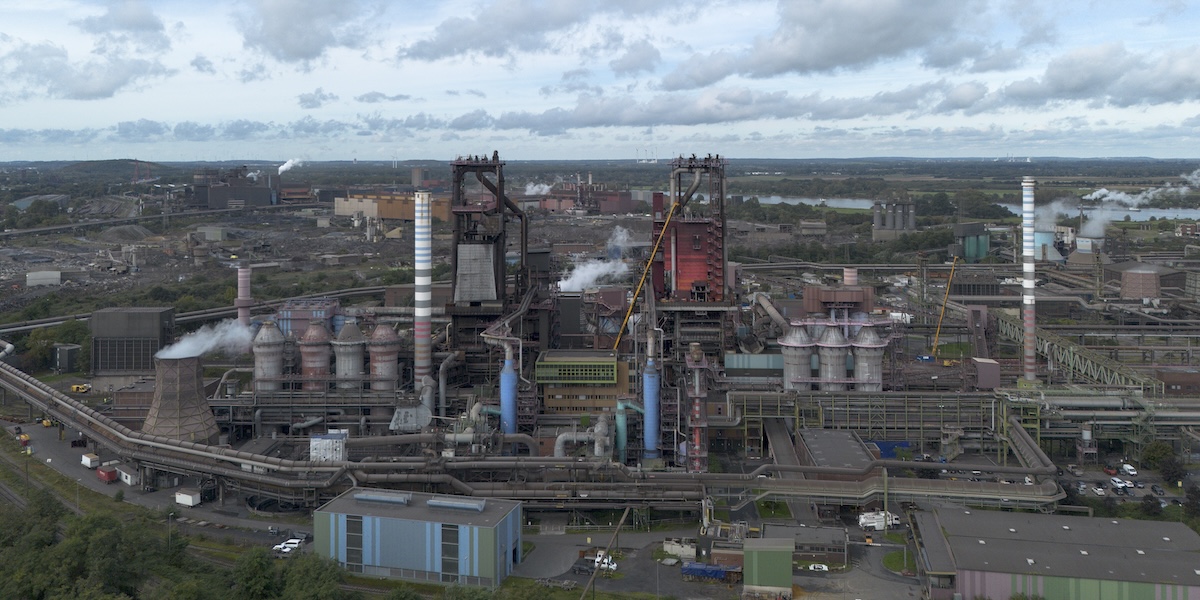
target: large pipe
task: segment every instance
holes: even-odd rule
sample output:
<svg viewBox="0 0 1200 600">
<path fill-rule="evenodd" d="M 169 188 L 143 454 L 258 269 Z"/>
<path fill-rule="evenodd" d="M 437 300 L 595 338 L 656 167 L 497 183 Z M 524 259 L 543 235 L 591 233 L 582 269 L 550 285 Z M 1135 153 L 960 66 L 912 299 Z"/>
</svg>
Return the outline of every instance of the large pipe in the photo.
<svg viewBox="0 0 1200 600">
<path fill-rule="evenodd" d="M 517 430 L 517 412 L 518 376 L 514 367 L 513 354 L 511 344 L 505 344 L 505 359 L 504 366 L 500 374 L 501 422 L 501 431 L 505 434 L 515 434 Z"/>
<path fill-rule="evenodd" d="M 758 303 L 764 310 L 772 320 L 776 324 L 780 327 L 782 332 L 788 332 L 789 322 L 778 310 L 771 301 L 769 295 L 759 292 L 755 292 L 754 295 Z"/>
<path fill-rule="evenodd" d="M 608 443 L 609 428 L 607 415 L 601 415 L 599 417 L 595 428 L 594 449 L 594 456 L 605 458 L 611 456 L 610 447 Z"/>
<path fill-rule="evenodd" d="M 439 367 L 439 375 L 438 379 L 439 391 L 439 399 L 438 416 L 444 418 L 447 410 L 447 388 L 448 370 L 463 358 L 462 351 L 450 352 L 441 363 Z"/>
<path fill-rule="evenodd" d="M 1036 182 L 1033 177 L 1025 176 L 1022 182 L 1022 251 L 1023 269 L 1022 293 L 1023 338 L 1023 379 L 1028 382 L 1036 382 L 1036 336 L 1035 287 L 1035 190 Z"/>
<path fill-rule="evenodd" d="M 568 443 L 576 443 L 593 442 L 596 438 L 595 432 L 589 431 L 583 432 L 565 432 L 556 437 L 554 452 L 554 457 L 559 458 L 563 458 L 567 456 L 566 449 Z"/>
<path fill-rule="evenodd" d="M 643 457 L 647 459 L 657 459 L 660 455 L 659 449 L 660 433 L 660 399 L 661 375 L 658 370 L 654 358 L 654 332 L 653 328 L 648 328 L 647 337 L 647 359 L 645 369 L 643 373 L 643 397 L 644 415 L 643 438 L 644 448 Z"/>
<path fill-rule="evenodd" d="M 414 317 L 414 387 L 414 392 L 418 392 L 426 377 L 430 375 L 432 370 L 431 347 L 431 319 L 432 251 L 431 192 L 418 190 L 415 194 L 414 257 L 415 268 Z"/>
</svg>

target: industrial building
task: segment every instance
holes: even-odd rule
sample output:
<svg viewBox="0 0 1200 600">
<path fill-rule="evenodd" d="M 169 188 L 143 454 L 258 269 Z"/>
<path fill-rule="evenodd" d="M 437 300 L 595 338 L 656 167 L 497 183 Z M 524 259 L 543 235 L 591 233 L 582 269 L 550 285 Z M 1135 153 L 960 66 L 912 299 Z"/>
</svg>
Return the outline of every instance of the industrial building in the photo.
<svg viewBox="0 0 1200 600">
<path fill-rule="evenodd" d="M 630 508 L 647 520 L 658 510 L 701 512 L 714 496 L 732 506 L 758 496 L 815 505 L 818 520 L 832 521 L 840 512 L 934 498 L 978 505 L 1052 511 L 1064 497 L 1050 454 L 1084 464 L 1097 462 L 1102 442 L 1135 454 L 1155 439 L 1190 448 L 1200 404 L 1183 382 L 1169 394 L 1153 369 L 1125 365 L 1132 351 L 1170 353 L 1181 370 L 1190 365 L 1190 351 L 1169 341 L 1110 343 L 1103 327 L 1046 324 L 1045 313 L 1102 306 L 1148 322 L 1137 336 L 1162 336 L 1142 300 L 1096 302 L 1100 241 L 1079 238 L 1077 264 L 1047 269 L 1034 244 L 1032 179 L 1021 186 L 1028 216 L 1017 264 L 823 265 L 777 262 L 734 265 L 729 259 L 725 161 L 719 155 L 671 160 L 665 190 L 650 194 L 649 235 L 628 253 L 581 241 L 549 250 L 530 247 L 539 225 L 507 191 L 504 162 L 495 154 L 457 158 L 449 164 L 449 212 L 437 218 L 432 192 L 412 192 L 412 286 L 348 290 L 266 306 L 252 301 L 250 268 L 239 268 L 235 306 L 182 316 L 190 325 L 235 314 L 252 341 L 240 356 L 222 356 L 224 373 L 202 382 L 203 356 L 153 359 L 177 335 L 171 309 L 110 309 L 93 317 L 93 372 L 155 374 L 155 383 L 114 393 L 113 408 L 100 412 L 0 364 L 0 386 L 86 434 L 91 443 L 137 466 L 145 482 L 197 476 L 227 497 L 256 498 L 319 511 L 328 532 L 323 551 L 362 571 L 431 581 L 460 576 L 491 586 L 508 570 L 477 570 L 459 549 L 425 549 L 442 563 L 390 562 L 367 543 L 370 519 L 400 518 L 428 504 L 421 494 L 452 495 L 483 512 L 520 500 L 520 512 Z M 930 463 L 895 458 L 900 446 L 951 463 L 965 453 L 997 458 L 971 480 L 907 477 Z M 566 290 L 558 276 L 572 265 L 567 249 L 631 274 Z M 874 225 L 894 236 L 915 229 L 913 205 L 897 200 L 878 204 Z M 451 266 L 445 281 L 433 284 L 434 218 L 444 220 Z M 708 513 L 703 539 L 746 539 L 743 524 L 716 524 Z M 836 535 L 805 541 L 807 556 L 835 556 Z M 988 251 L 979 228 L 963 228 L 965 255 Z M 768 587 L 779 583 L 752 564 L 745 548 L 747 580 Z M 735 472 L 715 468 L 717 457 L 755 464 Z M 412 499 L 410 504 L 355 498 L 356 492 Z M 467 525 L 422 513 L 413 522 Z M 793 535 L 787 542 L 788 563 L 801 546 Z M 962 357 L 938 354 L 952 340 Z"/>
<path fill-rule="evenodd" d="M 915 512 L 912 531 L 918 547 L 917 562 L 928 599 L 939 600 L 985 597 L 1006 599 L 1018 594 L 1066 600 L 1089 600 L 1100 598 L 1123 600 L 1156 600 L 1162 598 L 1190 598 L 1200 593 L 1200 572 L 1196 568 L 1195 554 L 1200 550 L 1200 537 L 1183 523 L 974 510 L 962 508 L 943 508 L 930 512 Z"/>
<path fill-rule="evenodd" d="M 370 488 L 355 488 L 345 492 L 314 511 L 314 551 L 319 555 L 334 560 L 353 573 L 411 581 L 491 587 L 498 587 L 521 561 L 522 541 L 522 511 L 520 502 L 497 499 L 473 499 L 444 495 Z"/>
</svg>

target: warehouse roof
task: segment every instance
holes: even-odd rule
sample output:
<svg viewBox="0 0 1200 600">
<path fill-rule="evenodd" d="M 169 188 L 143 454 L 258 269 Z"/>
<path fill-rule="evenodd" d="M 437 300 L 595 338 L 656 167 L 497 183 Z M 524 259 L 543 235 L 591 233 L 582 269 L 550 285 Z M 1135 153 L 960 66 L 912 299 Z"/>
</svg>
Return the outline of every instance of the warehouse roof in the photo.
<svg viewBox="0 0 1200 600">
<path fill-rule="evenodd" d="M 317 512 L 331 513 L 461 525 L 490 527 L 498 524 L 509 514 L 520 507 L 521 502 L 494 498 L 484 498 L 365 488 L 352 488 L 319 508 Z"/>
<path fill-rule="evenodd" d="M 956 570 L 1005 573 L 1200 586 L 1200 569 L 1196 568 L 1200 536 L 1181 523 L 974 510 L 955 508 L 938 510 L 934 513 L 938 528 L 921 527 L 926 538 L 941 532 L 949 548 Z"/>
<path fill-rule="evenodd" d="M 853 468 L 862 468 L 874 460 L 863 442 L 854 432 L 847 430 L 815 429 L 802 429 L 799 433 L 799 439 L 807 449 L 814 466 Z"/>
</svg>

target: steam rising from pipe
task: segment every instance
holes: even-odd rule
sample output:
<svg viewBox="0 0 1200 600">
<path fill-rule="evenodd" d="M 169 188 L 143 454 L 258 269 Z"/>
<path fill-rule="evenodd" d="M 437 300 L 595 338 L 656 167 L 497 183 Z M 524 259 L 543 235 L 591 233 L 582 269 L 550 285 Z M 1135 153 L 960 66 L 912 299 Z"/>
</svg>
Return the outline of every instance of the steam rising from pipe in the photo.
<svg viewBox="0 0 1200 600">
<path fill-rule="evenodd" d="M 282 174 L 287 171 L 295 167 L 303 166 L 304 162 L 300 159 L 290 159 L 278 168 L 278 174 Z"/>
<path fill-rule="evenodd" d="M 525 189 L 525 195 L 530 196 L 545 195 L 549 194 L 552 188 L 549 184 L 543 184 L 527 183 Z"/>
<path fill-rule="evenodd" d="M 589 260 L 581 264 L 577 264 L 569 276 L 565 276 L 558 284 L 561 291 L 581 291 L 594 286 L 602 279 L 615 279 L 627 275 L 630 271 L 629 267 L 621 258 L 625 250 L 631 246 L 632 238 L 629 231 L 622 227 L 616 226 L 606 243 L 606 255 L 609 260 Z"/>
<path fill-rule="evenodd" d="M 244 327 L 236 320 L 225 320 L 215 326 L 206 325 L 195 331 L 186 335 L 177 342 L 160 350 L 154 357 L 162 359 L 178 359 L 199 356 L 208 352 L 220 350 L 232 353 L 242 353 L 248 351 L 253 339 L 253 331 L 248 327 Z"/>
</svg>

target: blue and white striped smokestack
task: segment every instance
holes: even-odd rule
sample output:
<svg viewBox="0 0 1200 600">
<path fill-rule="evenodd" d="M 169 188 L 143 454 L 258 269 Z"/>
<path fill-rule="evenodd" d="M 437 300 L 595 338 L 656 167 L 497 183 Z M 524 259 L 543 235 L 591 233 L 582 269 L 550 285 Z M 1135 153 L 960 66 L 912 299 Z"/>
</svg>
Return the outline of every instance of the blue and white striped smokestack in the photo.
<svg viewBox="0 0 1200 600">
<path fill-rule="evenodd" d="M 419 393 L 422 385 L 431 374 L 432 368 L 431 335 L 431 225 L 431 193 L 427 191 L 416 191 L 414 213 L 415 220 L 414 231 L 415 250 L 414 254 L 415 270 L 414 353 L 414 392 Z M 434 406 L 427 406 L 432 412 Z"/>
<path fill-rule="evenodd" d="M 650 329 L 647 338 L 647 362 L 643 374 L 644 429 L 643 434 L 644 440 L 644 458 L 649 459 L 659 458 L 660 415 L 659 401 L 661 377 L 654 360 L 654 338 L 653 329 Z"/>
<path fill-rule="evenodd" d="M 1022 182 L 1023 273 L 1022 290 L 1023 338 L 1023 364 L 1024 380 L 1028 382 L 1036 382 L 1036 340 L 1035 281 L 1035 192 L 1036 181 L 1033 177 L 1025 176 Z"/>
<path fill-rule="evenodd" d="M 505 349 L 506 355 L 503 369 L 500 374 L 501 429 L 504 434 L 517 434 L 517 404 L 518 376 L 515 370 L 511 346 L 506 344 Z"/>
</svg>

